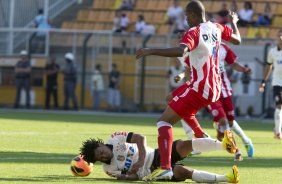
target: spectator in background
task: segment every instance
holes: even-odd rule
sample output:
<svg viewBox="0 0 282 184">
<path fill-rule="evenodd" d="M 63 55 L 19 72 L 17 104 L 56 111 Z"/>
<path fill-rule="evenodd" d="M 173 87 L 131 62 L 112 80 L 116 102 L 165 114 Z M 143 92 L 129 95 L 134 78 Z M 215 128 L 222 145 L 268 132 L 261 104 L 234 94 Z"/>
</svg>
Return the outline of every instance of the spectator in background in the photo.
<svg viewBox="0 0 282 184">
<path fill-rule="evenodd" d="M 242 73 L 241 80 L 241 81 L 243 84 L 243 92 L 244 94 L 248 94 L 249 90 L 247 89 L 249 89 L 249 85 L 251 80 L 250 73 Z M 246 65 L 244 65 L 245 68 L 249 68 L 248 67 L 247 63 Z"/>
<path fill-rule="evenodd" d="M 108 109 L 111 111 L 119 111 L 120 109 L 120 93 L 119 89 L 120 85 L 120 73 L 117 68 L 117 66 L 116 64 L 112 64 L 112 70 L 109 74 L 109 80 L 108 97 Z"/>
<path fill-rule="evenodd" d="M 119 10 L 130 10 L 130 11 L 134 9 L 135 2 L 133 1 L 135 0 L 123 0 L 122 4 Z"/>
<path fill-rule="evenodd" d="M 31 64 L 29 58 L 28 60 L 28 55 L 27 51 L 23 50 L 20 53 L 20 59 L 17 63 L 15 67 L 15 74 L 16 80 L 15 78 L 16 86 L 16 96 L 14 106 L 14 108 L 19 108 L 20 101 L 21 95 L 21 90 L 24 89 L 26 94 L 26 108 L 30 108 L 30 86 L 31 68 Z"/>
<path fill-rule="evenodd" d="M 235 12 L 237 13 L 238 11 L 238 7 L 236 1 L 232 1 L 231 5 L 230 6 L 230 11 Z"/>
<path fill-rule="evenodd" d="M 239 25 L 245 27 L 245 26 L 253 24 L 252 19 L 254 12 L 252 8 L 252 3 L 250 1 L 246 1 L 244 4 L 244 8 L 240 10 L 238 14 L 239 16 L 238 26 Z"/>
<path fill-rule="evenodd" d="M 121 32 L 121 12 L 120 11 L 116 11 L 115 14 L 115 16 L 113 22 L 113 31 L 116 32 Z"/>
<path fill-rule="evenodd" d="M 271 25 L 272 21 L 273 13 L 272 15 L 271 7 L 269 2 L 266 2 L 265 5 L 264 11 L 261 15 L 260 13 L 258 19 L 256 23 L 257 26 L 264 25 Z"/>
<path fill-rule="evenodd" d="M 34 42 L 33 47 L 31 50 L 32 53 L 44 53 L 45 47 L 45 41 L 47 32 L 39 31 L 35 33 L 35 38 Z M 35 27 L 40 30 L 49 30 L 51 27 L 51 21 L 46 17 L 45 17 L 43 9 L 39 9 L 38 11 L 38 15 L 35 17 L 34 22 L 34 27 Z"/>
<path fill-rule="evenodd" d="M 121 32 L 126 32 L 128 28 L 129 24 L 129 20 L 126 14 L 124 13 L 122 13 L 120 22 L 120 26 Z"/>
<path fill-rule="evenodd" d="M 138 19 L 135 25 L 135 33 L 140 34 L 143 30 L 145 28 L 146 24 L 144 20 L 144 16 L 141 14 L 139 16 L 138 14 Z"/>
<path fill-rule="evenodd" d="M 57 108 L 58 108 L 58 89 L 57 80 L 57 76 L 59 72 L 60 67 L 59 66 L 56 62 L 56 58 L 55 57 L 51 57 L 48 61 L 48 63 L 45 68 L 45 73 L 47 78 L 46 93 L 45 104 L 45 108 L 48 109 L 50 108 L 51 94 L 53 97 L 54 103 L 54 107 Z"/>
<path fill-rule="evenodd" d="M 222 4 L 222 8 L 218 13 L 217 11 L 218 19 L 217 17 L 216 22 L 221 23 L 219 24 L 224 24 L 228 23 L 228 19 L 229 13 L 228 7 L 226 3 L 224 3 Z"/>
<path fill-rule="evenodd" d="M 97 64 L 93 73 L 91 83 L 92 83 L 92 87 L 93 105 L 93 109 L 98 110 L 100 107 L 101 96 L 104 90 L 104 81 L 101 72 L 101 65 L 99 64 Z"/>
<path fill-rule="evenodd" d="M 34 22 L 35 25 L 34 26 L 39 29 L 49 29 L 53 26 L 51 26 L 51 22 L 46 16 L 45 18 L 44 11 L 43 9 L 39 9 L 38 11 L 38 15 L 35 17 Z M 37 36 L 44 36 L 47 34 L 44 32 L 37 32 Z"/>
<path fill-rule="evenodd" d="M 183 9 L 179 4 L 179 0 L 174 0 L 173 3 L 173 5 L 168 8 L 167 13 L 168 18 L 167 23 L 172 25 L 177 19 L 181 18 L 181 16 L 182 16 L 184 12 L 183 13 Z"/>
<path fill-rule="evenodd" d="M 66 53 L 65 55 L 65 59 L 66 63 L 64 71 L 64 109 L 67 110 L 69 109 L 69 98 L 71 98 L 73 103 L 73 106 L 74 110 L 78 110 L 78 107 L 77 98 L 75 94 L 76 83 L 77 77 L 76 78 L 77 72 L 77 68 L 74 62 L 74 57 L 72 53 Z"/>
<path fill-rule="evenodd" d="M 189 27 L 187 23 L 186 18 L 184 14 L 181 15 L 181 16 L 177 18 L 174 22 L 174 24 L 171 29 L 171 32 L 175 34 L 179 34 L 177 33 L 182 32 L 189 29 Z"/>
<path fill-rule="evenodd" d="M 184 72 L 184 69 L 181 64 L 179 60 L 177 59 L 176 58 L 174 65 L 175 66 L 171 66 L 168 72 L 169 81 L 169 85 L 170 91 L 172 91 L 179 87 L 180 86 L 184 83 L 184 80 L 182 80 L 178 82 L 175 81 L 175 77 L 179 75 L 179 74 Z"/>
</svg>

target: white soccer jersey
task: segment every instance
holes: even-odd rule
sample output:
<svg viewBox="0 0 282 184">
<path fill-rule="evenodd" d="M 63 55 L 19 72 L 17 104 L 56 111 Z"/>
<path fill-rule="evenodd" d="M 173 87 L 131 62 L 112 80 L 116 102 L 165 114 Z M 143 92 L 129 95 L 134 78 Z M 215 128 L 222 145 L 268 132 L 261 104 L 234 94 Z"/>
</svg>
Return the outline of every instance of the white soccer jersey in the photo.
<svg viewBox="0 0 282 184">
<path fill-rule="evenodd" d="M 113 145 L 113 157 L 109 165 L 107 164 L 103 164 L 103 168 L 105 173 L 109 175 L 114 177 L 121 174 L 124 172 L 130 171 L 134 163 L 138 161 L 139 154 L 137 145 L 132 143 L 128 143 L 126 142 L 128 134 L 128 132 L 114 132 L 110 137 L 107 143 L 108 144 Z M 138 170 L 137 174 L 140 179 L 150 174 L 151 173 L 150 168 L 152 164 L 154 156 L 154 149 L 149 147 L 146 147 L 146 155 L 144 165 Z"/>
<path fill-rule="evenodd" d="M 225 98 L 228 97 L 232 95 L 232 90 L 230 81 L 226 72 L 225 66 L 225 62 L 229 64 L 232 64 L 236 62 L 237 57 L 235 53 L 225 44 L 221 43 L 219 51 L 219 57 L 218 55 L 219 63 L 219 72 L 221 79 L 221 97 Z"/>
<path fill-rule="evenodd" d="M 282 86 L 282 50 L 278 50 L 278 48 L 277 46 L 272 48 L 269 51 L 267 61 L 268 64 L 273 64 L 274 68 L 273 74 L 272 85 L 275 86 Z"/>
<path fill-rule="evenodd" d="M 192 78 L 190 82 L 191 88 L 204 98 L 214 103 L 219 98 L 221 90 L 220 78 L 218 69 L 219 65 L 218 60 L 218 52 L 221 41 L 221 39 L 228 41 L 230 40 L 232 34 L 232 30 L 226 26 L 218 24 L 213 23 L 208 21 L 209 22 L 202 23 L 198 26 L 190 29 L 184 36 L 180 44 L 184 44 L 188 46 L 189 50 L 189 59 L 191 70 L 191 74 Z"/>
</svg>

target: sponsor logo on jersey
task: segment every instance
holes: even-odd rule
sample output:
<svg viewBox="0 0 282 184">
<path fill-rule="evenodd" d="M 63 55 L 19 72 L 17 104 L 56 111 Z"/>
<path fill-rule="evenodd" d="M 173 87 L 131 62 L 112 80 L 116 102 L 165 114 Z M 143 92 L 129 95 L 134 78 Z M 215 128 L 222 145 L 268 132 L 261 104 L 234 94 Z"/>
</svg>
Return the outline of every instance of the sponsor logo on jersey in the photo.
<svg viewBox="0 0 282 184">
<path fill-rule="evenodd" d="M 127 136 L 127 132 L 114 132 L 111 136 L 113 139 L 115 136 L 122 135 L 126 137 Z"/>
<path fill-rule="evenodd" d="M 134 157 L 134 155 L 135 151 L 133 146 L 130 146 L 128 150 L 125 162 L 124 169 L 126 171 L 128 171 L 130 168 L 132 164 Z"/>
<path fill-rule="evenodd" d="M 122 155 L 118 155 L 117 158 L 118 161 L 124 161 L 125 159 L 126 158 Z"/>
</svg>

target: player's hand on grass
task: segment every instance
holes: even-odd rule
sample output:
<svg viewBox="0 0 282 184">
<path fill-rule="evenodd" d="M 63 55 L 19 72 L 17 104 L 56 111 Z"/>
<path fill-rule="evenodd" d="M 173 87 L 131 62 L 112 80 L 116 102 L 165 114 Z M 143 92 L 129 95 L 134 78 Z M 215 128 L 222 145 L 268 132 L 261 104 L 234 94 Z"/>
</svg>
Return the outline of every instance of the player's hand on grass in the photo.
<svg viewBox="0 0 282 184">
<path fill-rule="evenodd" d="M 150 49 L 146 48 L 142 48 L 138 50 L 137 49 L 136 55 L 136 59 L 139 59 L 150 54 Z"/>
<path fill-rule="evenodd" d="M 229 15 L 230 21 L 231 21 L 236 24 L 239 20 L 239 18 L 237 14 L 237 13 L 230 11 L 229 10 Z"/>
</svg>

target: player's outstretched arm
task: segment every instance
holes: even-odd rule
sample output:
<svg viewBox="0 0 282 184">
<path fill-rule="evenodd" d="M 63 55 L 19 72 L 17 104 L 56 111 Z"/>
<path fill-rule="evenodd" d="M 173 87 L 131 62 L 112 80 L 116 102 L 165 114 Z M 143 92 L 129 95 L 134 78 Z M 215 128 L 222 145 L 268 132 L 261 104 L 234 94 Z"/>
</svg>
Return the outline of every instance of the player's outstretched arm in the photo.
<svg viewBox="0 0 282 184">
<path fill-rule="evenodd" d="M 238 63 L 234 63 L 231 65 L 232 69 L 233 69 L 237 71 L 247 73 L 251 73 L 252 71 L 249 67 L 245 67 L 241 65 Z"/>
<path fill-rule="evenodd" d="M 171 57 L 181 57 L 188 51 L 188 47 L 184 45 L 180 45 L 179 47 L 167 48 L 142 48 L 138 50 L 137 49 L 136 55 L 136 59 L 139 59 L 145 56 L 154 55 L 158 56 Z"/>
<path fill-rule="evenodd" d="M 241 36 L 237 26 L 237 23 L 239 19 L 237 13 L 233 12 L 230 11 L 229 18 L 230 16 L 230 21 L 233 32 L 233 35 L 232 33 L 231 38 L 229 42 L 235 45 L 239 45 L 241 42 Z"/>
</svg>

